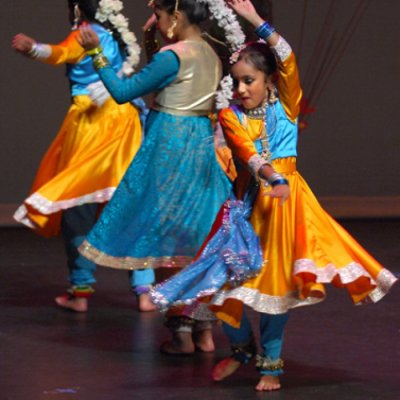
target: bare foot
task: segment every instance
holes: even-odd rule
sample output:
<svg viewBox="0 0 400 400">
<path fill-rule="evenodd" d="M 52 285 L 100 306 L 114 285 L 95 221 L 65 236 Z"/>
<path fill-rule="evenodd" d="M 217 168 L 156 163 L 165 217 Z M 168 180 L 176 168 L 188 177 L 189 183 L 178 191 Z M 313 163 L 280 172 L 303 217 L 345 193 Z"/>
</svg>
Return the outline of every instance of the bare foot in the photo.
<svg viewBox="0 0 400 400">
<path fill-rule="evenodd" d="M 241 363 L 238 361 L 230 357 L 228 357 L 219 362 L 214 368 L 212 374 L 212 379 L 215 381 L 221 381 L 231 375 L 240 367 Z"/>
<path fill-rule="evenodd" d="M 138 301 L 138 310 L 142 312 L 147 312 L 154 311 L 157 309 L 156 305 L 152 302 L 149 294 L 148 293 L 144 293 L 142 294 L 141 294 L 137 297 Z"/>
<path fill-rule="evenodd" d="M 87 312 L 88 308 L 88 302 L 87 298 L 83 298 L 73 297 L 68 294 L 64 294 L 66 295 L 59 296 L 55 298 L 55 303 L 56 301 L 57 305 L 63 308 L 77 312 Z"/>
<path fill-rule="evenodd" d="M 193 336 L 193 341 L 197 350 L 208 353 L 209 352 L 214 352 L 215 348 L 212 331 L 211 329 L 205 329 L 203 330 L 197 331 L 193 333 L 192 338 Z"/>
<path fill-rule="evenodd" d="M 162 353 L 172 355 L 188 355 L 193 354 L 195 350 L 195 346 L 192 340 L 192 334 L 189 332 L 177 332 L 173 334 L 172 340 L 166 341 L 161 345 L 160 350 Z"/>
<path fill-rule="evenodd" d="M 280 389 L 281 387 L 280 381 L 278 376 L 264 375 L 263 375 L 255 388 L 258 391 L 275 391 Z"/>
</svg>

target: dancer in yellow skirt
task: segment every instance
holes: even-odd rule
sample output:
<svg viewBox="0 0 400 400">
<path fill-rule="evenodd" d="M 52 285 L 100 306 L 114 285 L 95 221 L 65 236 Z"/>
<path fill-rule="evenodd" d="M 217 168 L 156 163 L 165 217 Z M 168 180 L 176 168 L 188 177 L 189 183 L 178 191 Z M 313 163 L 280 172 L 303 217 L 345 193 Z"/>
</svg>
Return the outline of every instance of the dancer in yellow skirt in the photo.
<svg viewBox="0 0 400 400">
<path fill-rule="evenodd" d="M 70 282 L 72 286 L 67 295 L 57 297 L 56 301 L 60 306 L 79 311 L 87 311 L 87 298 L 93 291 L 90 285 L 95 282 L 94 275 L 95 264 L 81 257 L 76 249 L 96 221 L 102 204 L 110 199 L 138 149 L 142 139 L 142 130 L 138 107 L 130 103 L 119 105 L 112 99 L 93 68 L 91 58 L 76 40 L 79 25 L 87 23 L 98 33 L 103 47 L 115 71 L 129 73 L 139 58 L 139 52 L 132 33 L 128 31 L 126 22 L 118 29 L 110 22 L 116 19 L 123 20 L 118 2 L 113 2 L 116 7 L 103 9 L 97 0 L 68 0 L 73 30 L 64 41 L 57 45 L 42 44 L 23 34 L 16 35 L 13 41 L 13 48 L 22 54 L 51 65 L 66 64 L 71 90 L 72 104 L 55 139 L 42 160 L 29 196 L 19 208 L 14 216 L 16 220 L 30 227 L 40 234 L 47 237 L 57 235 L 61 230 L 65 243 L 70 273 Z M 124 38 L 130 38 L 129 45 L 124 42 Z"/>
<path fill-rule="evenodd" d="M 247 363 L 256 356 L 257 348 L 251 326 L 244 309 L 247 306 L 260 313 L 260 342 L 262 354 L 257 356 L 256 364 L 261 376 L 256 388 L 260 392 L 280 389 L 279 375 L 283 374 L 283 361 L 280 357 L 284 330 L 288 317 L 288 311 L 294 307 L 318 303 L 325 298 L 324 284 L 329 283 L 346 289 L 355 304 L 363 304 L 380 300 L 396 281 L 396 277 L 373 258 L 337 223 L 323 210 L 306 183 L 296 169 L 297 121 L 302 94 L 295 57 L 288 43 L 267 23 L 262 20 L 249 0 L 230 0 L 229 3 L 236 12 L 251 23 L 264 43 L 250 43 L 231 57 L 232 65 L 231 72 L 240 104 L 223 110 L 220 115 L 220 120 L 227 142 L 239 164 L 235 194 L 245 205 L 250 193 L 255 194 L 250 211 L 244 206 L 244 214 L 249 213 L 253 235 L 239 217 L 237 200 L 228 200 L 223 215 L 213 228 L 214 234 L 196 261 L 176 276 L 155 288 L 151 294 L 155 303 L 162 307 L 194 303 L 197 298 L 208 296 L 210 307 L 222 321 L 232 347 L 233 355 L 218 363 L 213 372 L 213 379 L 219 381 L 234 373 L 241 364 Z M 232 285 L 232 276 L 240 278 L 251 272 L 249 266 L 259 270 L 259 274 L 236 285 Z M 260 250 L 255 250 L 255 242 Z"/>
</svg>

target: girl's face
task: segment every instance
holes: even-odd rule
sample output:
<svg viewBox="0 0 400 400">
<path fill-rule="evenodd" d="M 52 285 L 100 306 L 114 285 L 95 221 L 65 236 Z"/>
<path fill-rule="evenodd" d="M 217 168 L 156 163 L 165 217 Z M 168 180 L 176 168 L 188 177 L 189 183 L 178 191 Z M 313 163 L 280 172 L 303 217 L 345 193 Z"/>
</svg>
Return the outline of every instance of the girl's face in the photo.
<svg viewBox="0 0 400 400">
<path fill-rule="evenodd" d="M 243 107 L 246 109 L 253 109 L 261 106 L 266 101 L 268 94 L 268 90 L 265 73 L 257 69 L 245 60 L 243 59 L 233 65 L 231 69 L 231 73 L 233 77 L 235 89 Z"/>
<path fill-rule="evenodd" d="M 169 41 L 171 40 L 167 38 L 167 34 L 168 30 L 173 23 L 174 21 L 174 16 L 169 14 L 167 11 L 160 8 L 155 7 L 154 10 L 157 22 L 157 27 L 159 31 L 165 40 Z"/>
</svg>

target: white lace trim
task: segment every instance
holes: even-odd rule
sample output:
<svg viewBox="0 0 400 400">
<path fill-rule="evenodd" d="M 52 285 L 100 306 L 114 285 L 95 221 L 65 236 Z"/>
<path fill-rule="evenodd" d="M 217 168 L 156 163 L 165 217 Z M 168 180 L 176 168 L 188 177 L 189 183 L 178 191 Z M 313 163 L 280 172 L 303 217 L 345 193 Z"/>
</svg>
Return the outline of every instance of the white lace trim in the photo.
<svg viewBox="0 0 400 400">
<path fill-rule="evenodd" d="M 257 154 L 255 154 L 250 158 L 248 162 L 248 166 L 251 172 L 255 177 L 257 179 L 259 179 L 259 171 L 262 166 L 268 164 L 266 160 L 264 158 Z"/>
<path fill-rule="evenodd" d="M 377 278 L 377 287 L 370 293 L 368 297 L 363 303 L 373 302 L 374 303 L 378 302 L 381 299 L 388 293 L 390 289 L 398 280 L 389 270 L 383 269 L 379 274 Z"/>
<path fill-rule="evenodd" d="M 332 264 L 328 264 L 325 268 L 317 268 L 314 262 L 308 259 L 303 259 L 295 261 L 294 275 L 305 273 L 315 274 L 317 283 L 330 283 L 338 275 L 343 284 L 347 285 L 362 277 L 367 277 L 376 288 L 371 291 L 368 296 L 356 304 L 359 305 L 378 301 L 383 298 L 398 279 L 387 269 L 382 270 L 375 281 L 367 271 L 359 264 L 355 262 L 350 263 L 346 267 L 338 269 Z M 299 299 L 296 292 L 292 292 L 284 296 L 272 296 L 260 293 L 257 289 L 243 287 L 239 287 L 232 290 L 219 291 L 212 300 L 212 304 L 217 305 L 221 305 L 228 299 L 233 298 L 240 301 L 259 312 L 275 314 L 286 313 L 289 309 L 301 306 L 315 304 L 322 301 L 325 297 L 310 297 L 306 299 Z"/>
<path fill-rule="evenodd" d="M 30 53 L 32 57 L 32 58 L 39 59 L 45 59 L 49 58 L 52 52 L 51 47 L 50 45 L 39 43 L 35 43 L 32 48 Z"/>
<path fill-rule="evenodd" d="M 21 205 L 16 211 L 13 216 L 13 217 L 16 221 L 21 223 L 32 229 L 36 229 L 36 225 L 28 218 L 28 211 L 25 205 Z"/>
<path fill-rule="evenodd" d="M 281 36 L 280 35 L 278 41 L 275 46 L 271 46 L 271 49 L 275 55 L 278 59 L 279 62 L 283 62 L 289 57 L 292 52 L 292 49 L 288 42 Z"/>
<path fill-rule="evenodd" d="M 45 198 L 37 192 L 28 197 L 25 201 L 25 204 L 28 204 L 43 214 L 46 215 L 52 214 L 56 212 L 77 206 L 89 203 L 103 203 L 110 200 L 116 188 L 114 187 L 109 187 L 83 196 L 67 200 L 57 201 L 51 201 Z M 28 218 L 28 211 L 25 205 L 23 203 L 14 214 L 14 219 L 19 222 L 24 224 L 34 229 L 37 226 Z"/>
<path fill-rule="evenodd" d="M 369 278 L 373 284 L 376 284 L 371 276 L 359 263 L 353 262 L 349 264 L 345 267 L 338 269 L 333 264 L 329 264 L 323 268 L 318 268 L 312 260 L 306 259 L 300 259 L 295 262 L 294 267 L 294 274 L 297 275 L 303 273 L 310 273 L 316 276 L 316 283 L 328 283 L 332 281 L 337 274 L 340 278 L 341 282 L 346 285 L 358 279 L 363 276 Z"/>
<path fill-rule="evenodd" d="M 279 314 L 286 313 L 289 309 L 301 306 L 316 304 L 324 300 L 324 298 L 316 298 L 316 297 L 304 299 L 300 299 L 296 297 L 296 292 L 289 293 L 285 296 L 272 296 L 260 293 L 257 289 L 255 289 L 244 287 L 239 287 L 232 290 L 218 292 L 214 297 L 211 303 L 213 305 L 217 305 L 221 306 L 227 299 L 236 299 L 242 302 L 256 311 L 264 313 L 274 314 Z"/>
</svg>

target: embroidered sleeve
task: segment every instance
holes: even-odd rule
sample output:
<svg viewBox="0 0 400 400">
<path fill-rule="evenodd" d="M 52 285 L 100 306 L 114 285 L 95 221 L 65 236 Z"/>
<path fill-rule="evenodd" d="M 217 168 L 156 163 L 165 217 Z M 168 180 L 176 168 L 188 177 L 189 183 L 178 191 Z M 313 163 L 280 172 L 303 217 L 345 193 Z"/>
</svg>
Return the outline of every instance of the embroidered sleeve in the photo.
<svg viewBox="0 0 400 400">
<path fill-rule="evenodd" d="M 292 49 L 288 42 L 281 36 L 280 35 L 278 41 L 275 46 L 271 46 L 271 49 L 275 55 L 278 61 L 278 63 L 281 63 L 285 61 L 289 56 L 292 52 Z"/>
<path fill-rule="evenodd" d="M 302 96 L 302 90 L 300 84 L 299 73 L 295 55 L 289 45 L 284 38 L 279 37 L 278 43 L 270 49 L 274 52 L 278 62 L 278 83 L 279 97 L 282 104 L 289 119 L 293 122 L 296 120 L 300 112 L 300 104 Z"/>
<path fill-rule="evenodd" d="M 258 172 L 262 165 L 267 164 L 267 161 L 261 157 L 258 153 L 252 140 L 249 136 L 244 126 L 240 122 L 234 112 L 229 108 L 228 108 L 221 111 L 219 118 L 224 134 L 226 140 L 234 156 L 244 165 L 250 170 L 255 177 L 258 177 Z"/>
</svg>

